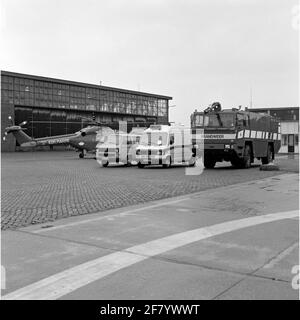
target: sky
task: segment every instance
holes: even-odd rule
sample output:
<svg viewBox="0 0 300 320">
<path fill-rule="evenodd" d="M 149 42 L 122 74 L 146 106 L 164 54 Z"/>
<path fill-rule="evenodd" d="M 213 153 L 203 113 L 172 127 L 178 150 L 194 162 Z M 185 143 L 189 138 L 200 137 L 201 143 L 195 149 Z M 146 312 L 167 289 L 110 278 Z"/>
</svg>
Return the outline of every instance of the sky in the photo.
<svg viewBox="0 0 300 320">
<path fill-rule="evenodd" d="M 225 107 L 250 106 L 250 93 L 252 88 L 252 107 L 299 106 L 299 35 L 295 23 L 299 25 L 300 12 L 297 0 L 80 0 L 0 0 L 1 37 L 0 62 L 1 70 L 31 74 L 104 85 L 172 96 L 170 112 L 170 121 L 188 124 L 192 112 L 196 109 L 201 110 L 213 102 L 218 101 Z"/>
</svg>

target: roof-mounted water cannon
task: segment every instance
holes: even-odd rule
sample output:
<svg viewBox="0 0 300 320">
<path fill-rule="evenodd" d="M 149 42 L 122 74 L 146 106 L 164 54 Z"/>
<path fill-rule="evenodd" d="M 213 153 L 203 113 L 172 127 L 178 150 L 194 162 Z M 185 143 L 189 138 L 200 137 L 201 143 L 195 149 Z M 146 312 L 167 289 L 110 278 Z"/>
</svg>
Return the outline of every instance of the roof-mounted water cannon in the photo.
<svg viewBox="0 0 300 320">
<path fill-rule="evenodd" d="M 220 112 L 221 110 L 221 104 L 219 102 L 215 102 L 213 103 L 208 107 L 204 110 L 204 113 L 216 112 Z"/>
</svg>

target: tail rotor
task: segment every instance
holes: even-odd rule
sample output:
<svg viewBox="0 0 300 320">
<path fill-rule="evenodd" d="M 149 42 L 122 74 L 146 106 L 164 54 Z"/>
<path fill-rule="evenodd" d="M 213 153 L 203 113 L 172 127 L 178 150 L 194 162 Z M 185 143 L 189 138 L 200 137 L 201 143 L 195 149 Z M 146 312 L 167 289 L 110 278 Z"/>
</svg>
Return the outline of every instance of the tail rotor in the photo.
<svg viewBox="0 0 300 320">
<path fill-rule="evenodd" d="M 15 123 L 12 117 L 10 116 L 9 115 L 8 119 L 11 125 L 9 127 L 5 128 L 4 136 L 2 138 L 3 141 L 7 141 L 6 140 L 7 135 L 11 132 L 23 130 L 25 130 L 27 129 L 22 127 L 27 124 L 27 121 L 24 121 L 20 123 L 17 125 L 15 125 Z"/>
</svg>

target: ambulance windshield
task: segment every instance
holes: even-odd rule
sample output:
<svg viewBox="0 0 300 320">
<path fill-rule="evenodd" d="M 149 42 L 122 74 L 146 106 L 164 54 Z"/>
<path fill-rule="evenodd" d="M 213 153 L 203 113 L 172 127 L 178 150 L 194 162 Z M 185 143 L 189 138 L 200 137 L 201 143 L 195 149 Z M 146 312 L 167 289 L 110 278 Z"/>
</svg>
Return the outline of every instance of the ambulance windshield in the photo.
<svg viewBox="0 0 300 320">
<path fill-rule="evenodd" d="M 110 135 L 109 135 L 106 140 L 108 144 L 118 144 L 116 145 L 122 144 L 126 144 L 127 142 L 127 135 L 117 134 L 119 133 L 114 134 L 114 133 Z"/>
</svg>

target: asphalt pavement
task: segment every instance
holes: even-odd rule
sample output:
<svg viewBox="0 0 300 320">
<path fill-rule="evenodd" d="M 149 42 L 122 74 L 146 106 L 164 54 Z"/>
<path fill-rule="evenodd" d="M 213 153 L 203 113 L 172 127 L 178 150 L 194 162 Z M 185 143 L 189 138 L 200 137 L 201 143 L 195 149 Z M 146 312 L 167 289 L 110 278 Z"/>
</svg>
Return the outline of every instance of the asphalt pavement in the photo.
<svg viewBox="0 0 300 320">
<path fill-rule="evenodd" d="M 299 172 L 298 158 L 291 159 L 287 156 L 279 156 L 277 162 L 281 171 L 259 171 L 259 162 L 255 163 L 250 169 L 233 169 L 229 163 L 220 163 L 214 170 L 204 170 L 201 174 L 187 175 L 186 167 L 174 167 L 166 170 L 160 167 L 148 167 L 141 169 L 130 167 L 117 166 L 105 168 L 101 167 L 92 157 L 80 160 L 75 152 L 53 152 L 27 152 L 3 153 L 1 159 L 1 182 L 2 186 L 1 193 L 1 226 L 2 230 L 14 229 L 30 225 L 53 221 L 74 216 L 103 212 L 109 210 L 183 195 L 243 182 L 252 181 L 277 175 L 286 172 Z"/>
<path fill-rule="evenodd" d="M 6 290 L 1 291 L 4 299 L 299 299 L 298 291 L 293 288 L 293 268 L 299 264 L 299 183 L 298 174 L 291 172 L 277 172 L 277 174 L 217 187 L 211 186 L 205 190 L 186 195 L 103 211 L 94 214 L 71 217 L 2 232 L 2 260 L 6 273 Z M 218 175 L 226 175 L 218 180 L 219 182 L 236 173 L 245 180 L 244 172 L 266 175 L 257 168 L 246 170 L 218 169 Z M 144 175 L 151 170 L 137 170 L 138 174 Z M 166 175 L 173 175 L 171 168 Z M 213 181 L 213 170 L 209 170 Z M 131 173 L 135 168 L 129 168 Z"/>
</svg>

